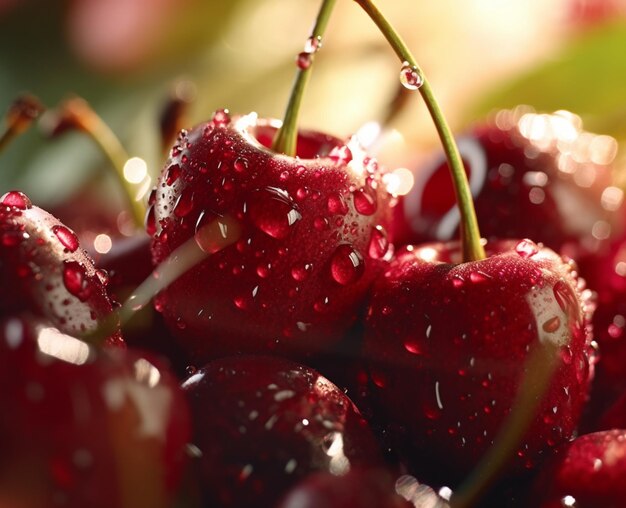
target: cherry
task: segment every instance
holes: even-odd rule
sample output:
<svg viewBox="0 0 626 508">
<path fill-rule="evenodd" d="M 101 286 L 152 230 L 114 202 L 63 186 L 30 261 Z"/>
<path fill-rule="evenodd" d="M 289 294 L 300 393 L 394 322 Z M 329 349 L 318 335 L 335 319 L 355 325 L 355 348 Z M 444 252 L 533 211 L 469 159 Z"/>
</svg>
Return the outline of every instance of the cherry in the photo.
<svg viewBox="0 0 626 508">
<path fill-rule="evenodd" d="M 390 432 L 406 439 L 416 460 L 428 469 L 432 464 L 445 463 L 446 475 L 467 474 L 491 445 L 513 406 L 531 349 L 545 350 L 547 360 L 556 362 L 554 373 L 531 425 L 517 449 L 514 465 L 518 470 L 533 466 L 546 451 L 572 437 L 586 399 L 593 370 L 593 352 L 588 328 L 590 296 L 570 266 L 552 251 L 528 240 L 495 242 L 487 245 L 487 259 L 459 264 L 461 257 L 459 243 L 436 243 L 402 249 L 386 273 L 375 281 L 366 320 L 364 355 L 371 365 L 372 395 Z"/>
<path fill-rule="evenodd" d="M 92 260 L 80 247 L 76 234 L 47 212 L 33 205 L 26 195 L 18 191 L 11 191 L 0 197 L 0 289 L 0 315 L 4 316 L 27 310 L 48 320 L 62 332 L 72 335 L 81 335 L 96 330 L 99 320 L 111 315 L 112 304 L 106 293 L 106 273 L 95 268 Z M 112 345 L 124 345 L 118 330 L 108 337 L 107 342 Z"/>
<path fill-rule="evenodd" d="M 415 506 L 396 493 L 393 477 L 390 472 L 383 469 L 368 469 L 356 468 L 351 470 L 343 476 L 338 476 L 325 472 L 312 474 L 306 477 L 293 488 L 285 497 L 277 507 L 281 508 L 411 508 Z"/>
<path fill-rule="evenodd" d="M 8 317 L 0 325 L 0 404 L 3 416 L 0 426 L 0 504 L 7 506 L 51 507 L 168 507 L 180 482 L 185 448 L 190 432 L 188 408 L 175 377 L 148 356 L 120 348 L 95 349 L 43 322 L 35 323 Z"/>
<path fill-rule="evenodd" d="M 194 238 L 200 248 L 212 255 L 179 278 L 156 298 L 156 308 L 162 310 L 167 323 L 196 362 L 229 354 L 273 351 L 278 354 L 304 356 L 337 342 L 354 321 L 369 284 L 391 254 L 385 230 L 388 220 L 390 195 L 386 193 L 377 163 L 366 155 L 354 139 L 347 142 L 316 132 L 300 131 L 296 158 L 272 152 L 268 148 L 276 130 L 275 123 L 258 119 L 253 115 L 231 118 L 226 111 L 218 111 L 211 121 L 181 134 L 162 173 L 148 213 L 148 232 L 154 236 L 152 249 L 154 261 L 161 264 L 180 244 Z M 212 246 L 214 234 L 211 230 L 232 236 L 231 245 L 218 252 Z M 236 223 L 236 233 L 225 225 L 226 219 Z"/>
<path fill-rule="evenodd" d="M 466 135 L 459 139 L 459 148 L 466 164 L 481 232 L 486 238 L 529 238 L 577 259 L 581 252 L 595 251 L 610 235 L 622 227 L 623 220 L 615 212 L 621 205 L 623 193 L 612 183 L 611 166 L 617 144 L 614 139 L 585 132 L 580 128 L 580 119 L 563 111 L 551 115 L 537 114 L 527 109 L 519 108 L 511 111 L 501 111 L 491 120 L 477 125 Z M 459 215 L 454 206 L 455 198 L 445 162 L 440 154 L 429 164 L 415 172 L 415 184 L 396 209 L 392 233 L 399 243 L 420 243 L 426 241 L 454 239 L 458 234 Z"/>
<path fill-rule="evenodd" d="M 197 447 L 199 480 L 207 506 L 272 506 L 290 487 L 309 473 L 319 471 L 343 476 L 354 466 L 380 466 L 380 453 L 367 424 L 351 401 L 332 383 L 312 369 L 278 357 L 260 356 L 244 356 L 219 359 L 211 362 L 188 378 L 183 384 L 190 403 L 194 428 L 193 444 Z"/>
<path fill-rule="evenodd" d="M 535 497 L 533 504 L 542 508 L 563 507 L 589 508 L 593 507 L 616 508 L 623 506 L 626 498 L 626 485 L 623 480 L 626 472 L 626 430 L 614 429 L 581 436 L 561 447 L 558 454 L 542 472 L 535 487 Z M 542 503 L 536 502 L 538 497 Z"/>
</svg>

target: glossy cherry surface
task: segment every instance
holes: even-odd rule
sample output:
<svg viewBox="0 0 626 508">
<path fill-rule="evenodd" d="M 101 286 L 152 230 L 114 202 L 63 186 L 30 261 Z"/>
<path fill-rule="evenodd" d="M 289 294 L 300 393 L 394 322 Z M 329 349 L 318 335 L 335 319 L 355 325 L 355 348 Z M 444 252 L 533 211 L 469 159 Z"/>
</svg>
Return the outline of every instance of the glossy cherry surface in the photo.
<svg viewBox="0 0 626 508">
<path fill-rule="evenodd" d="M 328 473 L 315 473 L 306 477 L 293 488 L 285 497 L 278 506 L 278 508 L 413 508 L 414 506 L 396 492 L 394 478 L 389 471 L 382 469 L 366 469 L 358 468 L 351 470 L 343 476 L 339 476 Z"/>
<path fill-rule="evenodd" d="M 374 466 L 380 464 L 380 454 L 369 427 L 354 405 L 341 390 L 312 369 L 277 357 L 245 356 L 215 360 L 193 374 L 182 384 L 191 406 L 194 429 L 193 444 L 197 447 L 199 480 L 207 506 L 272 506 L 290 487 L 309 473 L 317 471 L 343 475 L 356 466 Z"/>
<path fill-rule="evenodd" d="M 371 365 L 372 395 L 381 412 L 378 416 L 393 434 L 407 438 L 413 458 L 428 469 L 431 464 L 444 464 L 448 475 L 467 474 L 492 443 L 514 403 L 530 349 L 550 343 L 558 348 L 557 366 L 538 412 L 518 449 L 514 465 L 519 469 L 533 467 L 544 452 L 572 437 L 587 396 L 594 363 L 588 324 L 589 316 L 589 292 L 583 292 L 573 268 L 552 251 L 527 240 L 496 242 L 486 246 L 488 257 L 480 261 L 460 263 L 459 244 L 429 244 L 403 250 L 392 263 L 390 269 L 375 282 L 366 321 L 364 355 Z"/>
<path fill-rule="evenodd" d="M 0 332 L 0 404 L 3 416 L 0 423 L 0 505 L 40 508 L 59 506 L 75 508 L 94 507 L 151 508 L 168 506 L 180 482 L 185 448 L 190 432 L 189 412 L 183 395 L 174 376 L 148 356 L 117 348 L 98 351 L 44 323 L 34 323 L 15 318 L 2 320 Z"/>
<path fill-rule="evenodd" d="M 560 449 L 557 456 L 542 473 L 536 485 L 536 497 L 532 503 L 543 508 L 569 507 L 582 508 L 618 508 L 624 506 L 626 499 L 626 484 L 624 480 L 626 473 L 626 430 L 614 429 L 580 436 Z M 537 498 L 542 499 L 543 503 L 537 503 Z"/>
<path fill-rule="evenodd" d="M 457 141 L 467 170 L 481 233 L 487 239 L 529 238 L 576 259 L 581 252 L 593 252 L 611 235 L 623 228 L 623 219 L 616 211 L 622 206 L 623 194 L 613 181 L 612 166 L 618 144 L 612 137 L 593 134 L 583 130 L 580 118 L 563 111 L 552 114 L 537 114 L 529 108 L 519 108 L 510 111 L 502 110 L 489 121 L 479 124 Z M 396 209 L 392 234 L 399 243 L 418 243 L 435 240 L 446 241 L 458 238 L 459 217 L 448 169 L 442 154 L 415 170 L 415 184 Z"/>
<path fill-rule="evenodd" d="M 0 200 L 0 315 L 9 315 L 13 313 L 28 311 L 45 318 L 64 333 L 79 335 L 95 330 L 100 320 L 109 315 L 113 308 L 106 291 L 107 274 L 96 269 L 92 260 L 80 246 L 78 239 L 74 232 L 45 211 L 33 205 L 26 195 L 17 191 L 5 193 Z M 113 345 L 124 345 L 119 332 L 115 332 L 106 340 Z"/>
<path fill-rule="evenodd" d="M 186 273 L 159 295 L 155 304 L 198 365 L 208 359 L 233 353 L 271 352 L 295 356 L 306 356 L 338 341 L 354 321 L 368 286 L 391 254 L 391 248 L 386 236 L 390 197 L 384 189 L 381 172 L 375 160 L 368 157 L 353 139 L 346 143 L 333 137 L 314 132 L 300 132 L 297 157 L 288 157 L 266 149 L 276 130 L 274 123 L 257 119 L 255 115 L 231 118 L 225 111 L 218 111 L 211 121 L 182 134 L 171 154 L 154 193 L 148 216 L 148 232 L 154 236 L 152 249 L 155 263 L 161 263 L 179 246 L 190 239 L 212 255 Z M 211 229 L 225 236 L 233 235 L 232 244 L 217 253 L 212 248 Z"/>
</svg>

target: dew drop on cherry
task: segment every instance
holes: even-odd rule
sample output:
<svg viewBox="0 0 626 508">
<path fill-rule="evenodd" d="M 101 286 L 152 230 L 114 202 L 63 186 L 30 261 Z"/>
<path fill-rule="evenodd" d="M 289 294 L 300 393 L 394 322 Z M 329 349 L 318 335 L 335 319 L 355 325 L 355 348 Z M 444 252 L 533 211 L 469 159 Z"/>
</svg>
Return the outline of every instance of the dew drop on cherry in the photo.
<svg viewBox="0 0 626 508">
<path fill-rule="evenodd" d="M 348 207 L 343 197 L 339 194 L 331 194 L 327 200 L 327 208 L 330 214 L 346 214 L 348 211 Z"/>
<path fill-rule="evenodd" d="M 253 193 L 248 203 L 248 210 L 251 220 L 255 226 L 268 235 L 277 239 L 284 239 L 289 235 L 292 226 L 299 221 L 302 217 L 292 199 L 286 191 L 273 187 L 268 187 Z"/>
<path fill-rule="evenodd" d="M 0 199 L 0 201 L 3 205 L 13 207 L 22 210 L 24 210 L 32 208 L 32 203 L 30 199 L 27 195 L 22 192 L 18 191 L 11 191 L 4 194 Z"/>
<path fill-rule="evenodd" d="M 560 319 L 558 316 L 554 316 L 543 323 L 542 328 L 545 332 L 549 333 L 553 333 L 557 331 L 560 327 L 561 323 Z"/>
<path fill-rule="evenodd" d="M 373 259 L 380 259 L 385 257 L 389 251 L 390 246 L 385 229 L 379 225 L 372 230 L 368 248 L 368 252 L 369 256 Z"/>
<path fill-rule="evenodd" d="M 537 244 L 531 240 L 525 239 L 519 242 L 515 247 L 515 252 L 523 258 L 529 258 L 533 256 L 539 252 L 539 248 Z"/>
<path fill-rule="evenodd" d="M 360 189 L 353 192 L 353 197 L 355 208 L 360 214 L 368 216 L 374 214 L 377 209 L 377 205 L 376 194 L 369 190 L 365 189 Z"/>
<path fill-rule="evenodd" d="M 84 269 L 77 261 L 64 261 L 63 277 L 63 281 L 66 288 L 70 293 L 80 299 L 84 299 L 84 291 L 86 283 L 86 274 Z"/>
<path fill-rule="evenodd" d="M 363 275 L 365 267 L 362 255 L 350 245 L 344 244 L 338 247 L 333 254 L 331 261 L 331 274 L 333 279 L 338 283 L 342 285 L 347 285 L 355 282 Z"/>
<path fill-rule="evenodd" d="M 235 160 L 233 164 L 233 168 L 236 172 L 241 173 L 242 173 L 247 170 L 248 164 L 248 163 L 246 159 L 240 157 Z"/>
<path fill-rule="evenodd" d="M 175 215 L 179 217 L 184 217 L 188 215 L 192 210 L 194 205 L 194 192 L 190 189 L 185 189 L 179 196 L 174 206 L 173 210 Z"/>
<path fill-rule="evenodd" d="M 146 213 L 145 224 L 146 231 L 149 236 L 154 236 L 156 232 L 156 216 L 154 206 L 154 204 L 150 204 Z"/>
<path fill-rule="evenodd" d="M 309 276 L 312 269 L 312 265 L 308 263 L 298 264 L 294 265 L 291 269 L 291 275 L 293 279 L 299 282 L 306 280 Z"/>
<path fill-rule="evenodd" d="M 225 126 L 229 124 L 231 120 L 230 112 L 226 109 L 218 109 L 214 114 L 212 120 L 215 125 L 221 126 Z"/>
<path fill-rule="evenodd" d="M 401 83 L 406 89 L 411 90 L 416 90 L 420 88 L 423 84 L 423 77 L 419 71 L 415 66 L 411 66 L 408 62 L 404 62 L 401 68 L 399 77 Z"/>
<path fill-rule="evenodd" d="M 177 164 L 172 164 L 167 170 L 165 179 L 166 183 L 170 186 L 174 184 L 180 177 L 181 173 L 181 167 Z"/>
<path fill-rule="evenodd" d="M 51 229 L 55 235 L 59 240 L 64 247 L 70 252 L 74 252 L 78 249 L 79 245 L 79 241 L 75 233 L 68 228 L 62 225 L 56 225 Z"/>
</svg>

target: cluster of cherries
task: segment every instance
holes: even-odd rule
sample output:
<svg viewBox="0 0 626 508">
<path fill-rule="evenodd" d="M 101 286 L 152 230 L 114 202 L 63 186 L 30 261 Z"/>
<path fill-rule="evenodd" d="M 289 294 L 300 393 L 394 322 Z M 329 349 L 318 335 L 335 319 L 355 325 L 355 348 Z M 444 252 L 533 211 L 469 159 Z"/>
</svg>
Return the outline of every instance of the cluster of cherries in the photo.
<svg viewBox="0 0 626 508">
<path fill-rule="evenodd" d="M 486 255 L 470 257 L 457 237 L 468 227 L 459 216 L 445 161 L 439 156 L 415 169 L 411 192 L 394 195 L 400 173 L 385 171 L 355 138 L 344 140 L 318 132 L 299 130 L 294 157 L 271 149 L 280 123 L 218 110 L 209 121 L 180 133 L 147 203 L 146 228 L 129 238 L 116 238 L 109 253 L 87 252 L 79 244 L 86 232 L 33 205 L 23 192 L 7 191 L 0 199 L 0 503 L 12 507 L 329 507 L 380 508 L 465 506 L 620 507 L 626 503 L 626 342 L 626 234 L 622 192 L 611 174 L 617 144 L 613 139 L 584 132 L 577 117 L 563 112 L 550 115 L 520 109 L 500 112 L 460 139 Z"/>
</svg>

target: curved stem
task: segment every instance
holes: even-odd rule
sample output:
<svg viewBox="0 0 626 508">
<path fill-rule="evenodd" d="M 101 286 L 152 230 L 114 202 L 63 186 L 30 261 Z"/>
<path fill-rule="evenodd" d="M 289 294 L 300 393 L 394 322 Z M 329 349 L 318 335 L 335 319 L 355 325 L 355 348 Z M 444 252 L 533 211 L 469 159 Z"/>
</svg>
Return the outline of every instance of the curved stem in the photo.
<svg viewBox="0 0 626 508">
<path fill-rule="evenodd" d="M 130 157 L 115 134 L 96 112 L 92 109 L 86 101 L 78 97 L 74 97 L 65 101 L 58 107 L 49 133 L 54 135 L 68 128 L 73 128 L 81 131 L 89 135 L 112 164 L 119 184 L 122 189 L 135 224 L 139 229 L 143 229 L 146 210 L 144 205 L 135 197 L 137 190 L 135 186 L 124 177 L 124 166 Z"/>
<path fill-rule="evenodd" d="M 5 116 L 6 127 L 0 136 L 0 152 L 16 137 L 26 131 L 45 109 L 36 97 L 29 95 L 22 95 L 15 99 L 9 108 Z"/>
<path fill-rule="evenodd" d="M 320 48 L 318 47 L 300 54 L 305 57 L 305 64 L 299 66 L 285 113 L 283 122 L 274 139 L 272 148 L 276 152 L 282 153 L 291 156 L 295 156 L 297 147 L 297 135 L 298 131 L 297 127 L 298 117 L 304 91 L 309 80 L 315 53 Z M 316 45 L 320 41 L 324 33 L 333 8 L 336 0 L 323 0 L 322 4 L 310 36 L 310 41 L 315 41 Z"/>
<path fill-rule="evenodd" d="M 435 98 L 430 85 L 407 46 L 401 38 L 371 0 L 354 0 L 359 4 L 381 31 L 399 58 L 401 62 L 406 63 L 420 76 L 422 82 L 419 90 L 425 102 L 436 128 L 448 161 L 457 201 L 461 215 L 461 237 L 464 261 L 470 261 L 482 259 L 486 257 L 481 241 L 479 229 L 470 189 L 462 160 L 453 136 L 438 103 Z"/>
</svg>

